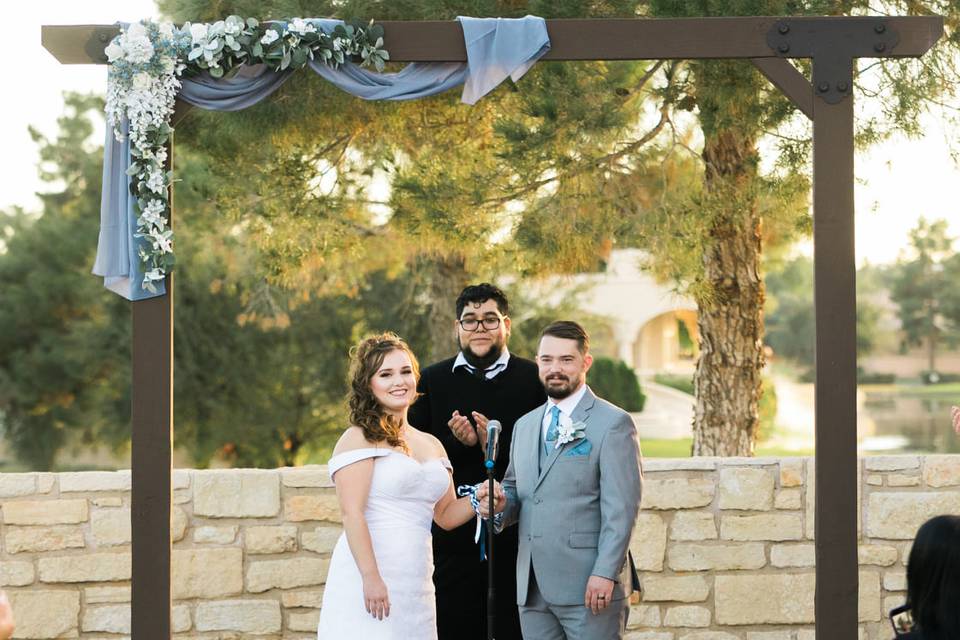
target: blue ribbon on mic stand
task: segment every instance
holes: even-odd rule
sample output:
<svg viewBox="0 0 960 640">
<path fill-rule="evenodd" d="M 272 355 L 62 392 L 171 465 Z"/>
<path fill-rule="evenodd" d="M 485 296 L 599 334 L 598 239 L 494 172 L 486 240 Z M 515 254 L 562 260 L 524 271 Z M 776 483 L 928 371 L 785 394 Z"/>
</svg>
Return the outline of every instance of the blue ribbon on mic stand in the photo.
<svg viewBox="0 0 960 640">
<path fill-rule="evenodd" d="M 457 487 L 457 494 L 461 497 L 470 495 L 470 499 L 471 505 L 477 516 L 476 520 L 475 541 L 479 543 L 481 561 L 485 561 L 487 557 L 485 546 L 485 537 L 482 535 L 484 518 L 480 515 L 479 505 L 479 501 L 476 496 L 478 488 L 485 483 L 479 483 L 475 485 L 461 485 Z M 497 532 L 502 529 L 502 513 L 498 513 L 494 515 L 494 525 Z"/>
</svg>

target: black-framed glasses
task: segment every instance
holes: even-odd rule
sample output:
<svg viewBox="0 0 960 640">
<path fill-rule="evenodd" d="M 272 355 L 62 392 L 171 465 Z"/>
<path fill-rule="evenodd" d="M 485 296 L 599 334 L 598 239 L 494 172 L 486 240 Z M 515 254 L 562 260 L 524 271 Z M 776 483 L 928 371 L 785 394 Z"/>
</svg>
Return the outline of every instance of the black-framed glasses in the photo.
<svg viewBox="0 0 960 640">
<path fill-rule="evenodd" d="M 458 322 L 464 331 L 472 332 L 477 330 L 481 324 L 485 330 L 492 331 L 500 327 L 501 319 L 499 316 L 485 316 L 482 320 L 474 317 L 470 317 L 458 320 Z"/>
</svg>

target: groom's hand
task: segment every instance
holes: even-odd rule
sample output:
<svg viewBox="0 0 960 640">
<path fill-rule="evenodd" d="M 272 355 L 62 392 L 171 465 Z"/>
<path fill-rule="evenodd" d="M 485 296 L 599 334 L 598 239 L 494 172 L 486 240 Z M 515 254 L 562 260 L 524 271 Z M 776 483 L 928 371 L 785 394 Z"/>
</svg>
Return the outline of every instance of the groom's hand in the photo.
<svg viewBox="0 0 960 640">
<path fill-rule="evenodd" d="M 612 598 L 614 583 L 612 580 L 595 575 L 591 575 L 588 580 L 585 595 L 585 606 L 590 609 L 596 615 L 609 606 Z"/>
<path fill-rule="evenodd" d="M 472 446 L 476 445 L 478 440 L 476 431 L 466 416 L 462 416 L 458 411 L 454 411 L 451 418 L 448 422 L 448 426 L 458 441 L 467 446 Z"/>
</svg>

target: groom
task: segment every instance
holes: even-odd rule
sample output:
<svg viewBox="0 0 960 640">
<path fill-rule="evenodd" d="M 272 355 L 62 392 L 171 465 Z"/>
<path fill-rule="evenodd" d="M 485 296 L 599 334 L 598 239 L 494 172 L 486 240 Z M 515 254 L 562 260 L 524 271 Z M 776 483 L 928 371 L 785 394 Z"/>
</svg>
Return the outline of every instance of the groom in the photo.
<svg viewBox="0 0 960 640">
<path fill-rule="evenodd" d="M 543 330 L 537 356 L 539 375 L 548 397 L 546 404 L 520 418 L 514 427 L 509 465 L 502 486 L 507 498 L 503 511 L 503 527 L 519 521 L 519 551 L 517 561 L 517 598 L 523 637 L 532 640 L 602 640 L 622 638 L 628 613 L 633 574 L 628 558 L 628 547 L 641 499 L 640 454 L 633 422 L 628 413 L 594 395 L 584 381 L 592 362 L 587 333 L 577 322 L 558 321 Z M 481 509 L 485 516 L 487 501 L 480 499 Z"/>
</svg>

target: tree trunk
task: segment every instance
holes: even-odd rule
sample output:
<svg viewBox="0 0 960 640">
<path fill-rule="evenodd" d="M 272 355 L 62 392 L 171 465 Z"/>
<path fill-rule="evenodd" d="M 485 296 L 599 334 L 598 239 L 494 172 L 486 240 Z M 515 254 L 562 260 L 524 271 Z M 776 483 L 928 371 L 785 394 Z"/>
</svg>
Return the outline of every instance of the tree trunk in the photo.
<svg viewBox="0 0 960 640">
<path fill-rule="evenodd" d="M 454 326 L 456 298 L 467 284 L 468 276 L 464 255 L 457 253 L 433 258 L 429 260 L 428 304 L 429 338 L 428 351 L 418 356 L 422 359 L 421 364 L 425 365 L 454 355 L 459 350 Z"/>
<path fill-rule="evenodd" d="M 711 223 L 710 242 L 704 256 L 704 275 L 711 291 L 709 299 L 699 300 L 698 324 L 700 336 L 700 350 L 694 378 L 695 404 L 693 456 L 753 456 L 758 424 L 758 404 L 761 391 L 761 370 L 764 364 L 762 345 L 764 285 L 760 276 L 761 220 L 757 213 L 755 190 L 758 156 L 754 139 L 731 127 L 706 134 L 703 156 L 707 167 L 705 181 Z"/>
</svg>

